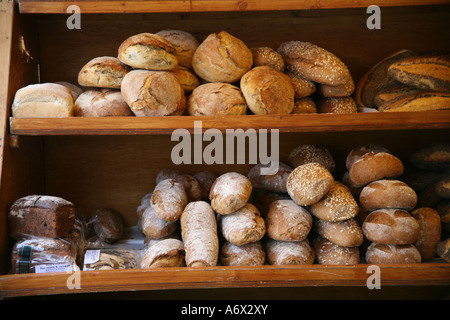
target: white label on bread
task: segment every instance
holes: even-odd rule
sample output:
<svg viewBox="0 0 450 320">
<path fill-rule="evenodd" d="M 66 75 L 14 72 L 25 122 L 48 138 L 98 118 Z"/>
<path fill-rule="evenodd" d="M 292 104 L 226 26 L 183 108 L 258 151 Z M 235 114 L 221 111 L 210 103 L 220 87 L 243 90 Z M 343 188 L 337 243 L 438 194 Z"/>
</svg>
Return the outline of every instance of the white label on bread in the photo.
<svg viewBox="0 0 450 320">
<path fill-rule="evenodd" d="M 68 263 L 58 263 L 56 264 L 48 264 L 36 265 L 35 268 L 35 273 L 42 273 L 61 272 L 68 272 L 66 271 L 70 268 L 72 268 L 72 264 Z"/>
<path fill-rule="evenodd" d="M 84 258 L 84 263 L 85 265 L 95 263 L 99 261 L 100 257 L 100 250 L 86 250 Z"/>
</svg>

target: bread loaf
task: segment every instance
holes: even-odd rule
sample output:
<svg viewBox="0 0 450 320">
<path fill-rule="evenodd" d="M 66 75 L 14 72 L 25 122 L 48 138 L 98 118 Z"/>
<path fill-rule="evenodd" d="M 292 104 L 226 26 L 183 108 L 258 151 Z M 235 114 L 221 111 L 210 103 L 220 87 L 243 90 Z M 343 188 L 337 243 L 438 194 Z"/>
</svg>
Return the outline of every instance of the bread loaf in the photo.
<svg viewBox="0 0 450 320">
<path fill-rule="evenodd" d="M 446 92 L 422 91 L 418 91 L 420 92 L 410 94 L 399 99 L 379 107 L 378 111 L 389 112 L 403 112 L 420 111 L 441 110 L 445 110 L 450 109 L 450 93 Z"/>
<path fill-rule="evenodd" d="M 292 114 L 302 114 L 317 113 L 317 109 L 315 103 L 313 99 L 309 97 L 303 97 L 305 98 L 295 99 L 294 102 L 294 107 L 291 113 Z"/>
<path fill-rule="evenodd" d="M 285 64 L 282 56 L 278 52 L 273 49 L 269 47 L 258 47 L 254 48 L 250 49 L 253 59 L 253 67 L 260 66 L 268 66 L 280 72 L 284 72 Z"/>
<path fill-rule="evenodd" d="M 450 200 L 446 200 L 444 199 L 436 205 L 436 211 L 439 213 L 441 221 L 441 229 L 447 232 L 450 232 Z"/>
<path fill-rule="evenodd" d="M 175 55 L 177 59 L 178 65 L 192 70 L 192 58 L 195 51 L 198 47 L 199 43 L 195 36 L 188 32 L 181 30 L 173 30 L 169 29 L 167 30 L 161 30 L 155 34 L 161 36 L 164 38 L 170 43 L 175 50 Z"/>
<path fill-rule="evenodd" d="M 191 175 L 176 169 L 170 168 L 162 168 L 158 173 L 156 179 L 156 184 L 160 183 L 162 180 L 171 179 L 183 185 L 187 196 L 188 202 L 201 200 L 202 194 L 202 190 L 198 180 Z"/>
<path fill-rule="evenodd" d="M 182 241 L 175 239 L 165 239 L 157 243 L 145 250 L 140 266 L 142 268 L 156 268 L 179 267 L 185 267 L 185 261 L 184 257 L 185 255 L 183 243 Z"/>
<path fill-rule="evenodd" d="M 380 152 L 391 153 L 389 150 L 382 146 L 370 144 L 368 145 L 363 145 L 352 149 L 347 156 L 346 161 L 346 166 L 347 170 L 350 170 L 351 166 L 358 160 L 366 153 L 371 152 L 376 153 Z"/>
<path fill-rule="evenodd" d="M 151 203 L 152 209 L 157 216 L 164 220 L 169 221 L 178 221 L 188 201 L 184 186 L 173 179 L 165 179 L 158 183 L 155 188 L 151 197 Z"/>
<path fill-rule="evenodd" d="M 265 223 L 268 237 L 275 240 L 292 241 L 302 241 L 306 239 L 312 227 L 313 223 L 312 217 L 308 211 L 291 200 L 276 200 L 271 203 L 265 219 Z"/>
<path fill-rule="evenodd" d="M 293 85 L 294 89 L 294 99 L 298 99 L 310 96 L 316 91 L 316 87 L 315 83 L 309 80 L 303 78 L 292 72 L 287 71 L 289 72 L 286 73 L 290 79 Z"/>
<path fill-rule="evenodd" d="M 362 226 L 363 233 L 366 239 L 373 242 L 385 244 L 411 244 L 418 240 L 420 229 L 419 224 L 409 212 L 399 209 L 380 209 L 372 212 L 367 216 Z"/>
<path fill-rule="evenodd" d="M 199 45 L 194 54 L 192 60 L 192 66 L 196 74 L 201 78 L 209 82 L 219 82 L 232 83 L 237 81 L 253 66 L 253 57 L 249 48 L 239 39 L 224 31 L 211 34 Z"/>
<path fill-rule="evenodd" d="M 350 219 L 339 221 L 334 222 L 318 219 L 314 222 L 313 227 L 315 232 L 322 237 L 335 244 L 339 246 L 346 247 L 357 247 L 362 245 L 364 239 L 361 227 L 355 218 L 350 218 Z"/>
<path fill-rule="evenodd" d="M 178 66 L 178 67 L 171 71 L 175 76 L 180 84 L 181 88 L 187 93 L 191 92 L 201 84 L 200 79 L 190 70 L 180 66 Z"/>
<path fill-rule="evenodd" d="M 411 215 L 416 219 L 419 224 L 420 230 L 418 238 L 414 243 L 415 247 L 417 248 L 421 255 L 423 261 L 429 261 L 433 259 L 436 255 L 436 247 L 441 238 L 441 222 L 440 217 L 438 213 L 435 209 L 431 208 L 418 208 L 411 212 Z"/>
<path fill-rule="evenodd" d="M 450 262 L 450 238 L 447 239 L 439 242 L 436 248 L 436 252 L 441 258 L 447 262 Z"/>
<path fill-rule="evenodd" d="M 286 193 L 287 191 L 286 186 L 287 180 L 289 176 L 292 171 L 291 167 L 281 162 L 277 162 L 278 171 L 274 174 L 271 175 L 267 174 L 267 175 L 261 173 L 261 169 L 268 166 L 263 164 L 258 164 L 252 167 L 248 173 L 248 177 L 254 188 L 262 189 L 268 191 L 273 192 Z"/>
<path fill-rule="evenodd" d="M 120 60 L 115 57 L 105 56 L 100 57 L 96 57 L 85 64 L 78 73 L 78 83 L 82 86 L 89 87 L 112 88 L 120 88 L 123 77 L 132 69 L 128 66 L 123 64 Z"/>
<path fill-rule="evenodd" d="M 319 90 L 317 90 L 322 96 L 327 97 L 347 97 L 352 95 L 354 91 L 355 87 L 355 85 L 352 77 L 350 77 L 350 80 L 346 83 L 341 85 L 333 86 L 322 84 L 318 84 L 317 89 Z M 356 106 L 356 101 L 355 104 Z"/>
<path fill-rule="evenodd" d="M 82 117 L 97 117 L 120 116 L 132 116 L 134 115 L 127 104 L 123 99 L 120 91 L 116 90 L 104 89 L 102 90 L 88 90 L 82 93 L 75 102 L 74 109 L 75 116 Z"/>
<path fill-rule="evenodd" d="M 252 69 L 243 75 L 240 81 L 240 87 L 249 109 L 255 114 L 289 114 L 293 111 L 295 91 L 291 81 L 287 75 L 272 68 L 267 66 L 259 66 Z"/>
<path fill-rule="evenodd" d="M 317 145 L 309 144 L 301 144 L 292 150 L 289 154 L 287 162 L 291 167 L 295 168 L 301 165 L 314 162 L 318 163 L 325 167 L 328 171 L 333 172 L 335 167 L 335 162 L 333 157 L 330 151 L 326 147 Z"/>
<path fill-rule="evenodd" d="M 133 70 L 126 75 L 122 82 L 121 92 L 123 98 L 136 116 L 159 116 L 180 115 L 184 112 L 186 105 L 186 99 L 185 94 L 174 74 L 169 72 L 141 70 Z"/>
<path fill-rule="evenodd" d="M 64 86 L 69 89 L 72 95 L 73 101 L 75 102 L 78 97 L 83 93 L 83 89 L 71 83 L 64 81 L 56 81 L 55 84 L 59 84 Z"/>
<path fill-rule="evenodd" d="M 382 111 L 385 109 L 389 108 L 389 105 L 395 103 L 404 99 L 408 97 L 413 96 L 419 92 L 420 90 L 416 88 L 402 85 L 398 85 L 400 86 L 391 87 L 383 89 L 376 93 L 373 99 L 375 105 L 378 110 Z"/>
<path fill-rule="evenodd" d="M 123 63 L 136 69 L 159 70 L 174 70 L 178 64 L 175 48 L 171 44 L 171 43 L 164 38 L 162 36 L 150 33 L 142 33 L 131 36 L 122 42 L 118 50 L 118 59 Z"/>
<path fill-rule="evenodd" d="M 362 189 L 359 199 L 359 204 L 362 209 L 370 211 L 383 208 L 394 208 L 403 209 L 409 211 L 415 208 L 417 201 L 417 195 L 415 191 L 405 183 L 401 181 L 393 179 L 382 179 L 370 183 Z"/>
<path fill-rule="evenodd" d="M 67 237 L 74 230 L 75 214 L 75 207 L 73 203 L 59 197 L 44 195 L 28 195 L 17 200 L 12 204 L 8 213 L 8 219 L 9 235 L 13 238 L 19 238 L 25 235 L 40 237 L 56 238 Z"/>
<path fill-rule="evenodd" d="M 352 113 L 356 113 L 358 112 L 356 103 L 351 96 L 347 96 L 343 97 L 324 97 L 318 100 L 316 104 L 318 114 L 319 113 L 345 114 Z"/>
<path fill-rule="evenodd" d="M 277 240 L 269 239 L 266 244 L 266 248 L 267 260 L 269 264 L 274 265 L 306 265 L 313 264 L 315 257 L 315 253 L 313 249 L 310 245 L 308 240 L 300 241 L 281 241 Z"/>
<path fill-rule="evenodd" d="M 266 258 L 266 254 L 260 241 L 253 242 L 243 245 L 238 246 L 228 242 L 224 242 L 221 248 L 220 256 L 220 260 L 223 265 L 228 266 L 257 266 L 264 265 Z"/>
<path fill-rule="evenodd" d="M 91 263 L 84 263 L 83 270 L 112 270 L 129 269 L 133 269 L 139 267 L 140 260 L 140 256 L 137 250 L 132 250 L 125 249 L 107 248 L 101 248 L 99 255 L 99 260 Z"/>
<path fill-rule="evenodd" d="M 200 171 L 202 172 L 195 173 L 193 176 L 198 182 L 200 186 L 201 192 L 201 199 L 205 201 L 209 201 L 209 194 L 212 186 L 214 182 L 217 177 L 216 174 L 210 171 Z"/>
<path fill-rule="evenodd" d="M 12 106 L 12 116 L 19 118 L 57 118 L 74 116 L 74 103 L 71 91 L 66 87 L 60 84 L 52 83 L 40 83 L 38 84 L 31 84 L 20 89 L 16 92 Z"/>
<path fill-rule="evenodd" d="M 230 172 L 221 175 L 216 179 L 211 188 L 209 197 L 211 201 L 211 206 L 215 212 L 224 215 L 229 214 L 236 211 L 244 206 L 250 198 L 252 191 L 252 184 L 246 176 L 236 172 Z"/>
<path fill-rule="evenodd" d="M 256 189 L 254 193 L 253 202 L 258 209 L 261 214 L 262 217 L 266 217 L 268 212 L 270 208 L 270 204 L 274 201 L 279 200 L 291 200 L 291 199 L 287 193 L 279 193 L 271 192 L 259 189 Z"/>
<path fill-rule="evenodd" d="M 440 197 L 446 199 L 450 199 L 450 178 L 444 178 L 436 183 L 435 190 L 436 194 Z"/>
<path fill-rule="evenodd" d="M 155 214 L 150 204 L 143 212 L 141 219 L 141 225 L 142 233 L 149 239 L 159 239 L 166 236 L 173 234 L 177 229 L 178 225 L 177 221 L 170 221 L 164 220 Z"/>
<path fill-rule="evenodd" d="M 371 243 L 367 249 L 365 256 L 366 262 L 369 264 L 373 264 L 377 265 L 384 264 L 408 264 L 421 263 L 421 257 L 419 252 L 416 247 L 412 244 L 399 245 L 387 244 Z"/>
<path fill-rule="evenodd" d="M 434 143 L 436 144 L 427 145 L 420 148 L 412 153 L 409 157 L 408 161 L 413 165 L 418 168 L 434 171 L 442 171 L 450 168 L 450 144 L 446 143 Z"/>
<path fill-rule="evenodd" d="M 214 212 L 209 204 L 203 201 L 190 202 L 185 208 L 180 220 L 182 235 L 185 251 L 185 259 L 187 267 L 196 267 L 215 266 L 218 260 L 219 248 L 217 232 L 217 225 Z"/>
<path fill-rule="evenodd" d="M 124 229 L 124 223 L 122 215 L 116 210 L 111 208 L 102 208 L 95 210 L 89 222 L 93 227 L 95 234 L 102 240 L 107 243 L 113 243 L 122 238 Z"/>
<path fill-rule="evenodd" d="M 324 238 L 318 236 L 313 242 L 313 247 L 315 252 L 317 263 L 325 265 L 354 265 L 360 263 L 360 253 L 358 247 L 350 247 L 340 246 L 331 242 Z"/>
</svg>

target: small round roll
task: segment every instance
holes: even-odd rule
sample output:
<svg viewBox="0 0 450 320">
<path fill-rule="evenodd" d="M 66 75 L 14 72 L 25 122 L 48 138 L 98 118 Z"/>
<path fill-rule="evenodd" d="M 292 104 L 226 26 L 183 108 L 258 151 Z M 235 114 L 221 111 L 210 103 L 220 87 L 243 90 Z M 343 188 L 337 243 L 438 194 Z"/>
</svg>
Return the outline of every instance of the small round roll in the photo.
<svg viewBox="0 0 450 320">
<path fill-rule="evenodd" d="M 188 201 L 184 186 L 172 179 L 166 179 L 158 183 L 155 188 L 151 197 L 151 205 L 154 212 L 157 216 L 164 220 L 169 221 L 178 221 Z"/>
<path fill-rule="evenodd" d="M 270 67 L 264 66 L 259 66 L 252 69 L 243 75 L 240 81 L 240 87 L 249 109 L 255 114 L 289 114 L 292 112 L 294 105 L 294 88 L 291 81 L 287 75 Z"/>
<path fill-rule="evenodd" d="M 187 93 L 191 92 L 201 84 L 200 80 L 192 71 L 180 66 L 178 66 L 178 67 L 171 71 L 175 76 L 180 84 L 181 88 Z"/>
<path fill-rule="evenodd" d="M 306 239 L 312 227 L 313 223 L 312 217 L 308 211 L 291 200 L 276 200 L 271 203 L 265 220 L 267 236 L 272 239 L 276 240 L 291 241 L 302 241 Z"/>
<path fill-rule="evenodd" d="M 357 247 L 363 244 L 364 239 L 361 227 L 355 218 L 351 218 L 346 220 L 334 222 L 327 221 L 319 219 L 314 222 L 314 230 L 317 234 L 331 242 L 339 246 L 348 247 Z"/>
<path fill-rule="evenodd" d="M 124 64 L 118 59 L 116 57 L 102 56 L 103 57 L 98 57 L 91 60 L 83 66 L 78 75 L 78 81 L 79 85 L 86 87 L 114 88 L 116 89 L 120 88 L 123 79 L 126 74 L 132 70 L 130 67 Z"/>
<path fill-rule="evenodd" d="M 441 238 L 441 221 L 440 217 L 438 213 L 435 209 L 431 208 L 423 207 L 425 208 L 418 208 L 411 212 L 411 215 L 416 219 L 419 224 L 420 228 L 420 232 L 418 238 L 414 243 L 415 247 L 419 250 L 423 261 L 429 261 L 433 259 L 436 255 L 436 249 L 437 245 Z"/>
<path fill-rule="evenodd" d="M 303 98 L 295 99 L 294 102 L 294 107 L 291 113 L 292 114 L 313 114 L 317 113 L 317 109 L 315 103 L 313 99 L 309 97 L 305 97 Z"/>
<path fill-rule="evenodd" d="M 184 249 L 183 242 L 177 239 L 165 239 L 156 243 L 147 249 L 144 253 L 140 266 L 142 268 L 156 268 L 179 267 L 185 267 L 185 254 Z"/>
<path fill-rule="evenodd" d="M 419 224 L 413 216 L 407 211 L 399 209 L 380 209 L 370 213 L 363 222 L 362 229 L 365 238 L 373 242 L 385 244 L 411 244 L 418 240 L 420 229 Z"/>
<path fill-rule="evenodd" d="M 290 175 L 287 182 L 287 191 L 290 196 L 297 204 L 302 206 L 307 205 L 311 205 L 317 202 L 330 191 L 334 183 L 334 179 L 331 173 L 321 164 L 313 162 L 301 165 L 295 168 Z"/>
<path fill-rule="evenodd" d="M 399 245 L 387 244 L 371 243 L 366 251 L 365 257 L 367 264 L 407 264 L 420 263 L 422 262 L 420 253 L 417 249 L 413 244 Z"/>
<path fill-rule="evenodd" d="M 405 183 L 401 181 L 393 179 L 382 179 L 370 183 L 363 188 L 360 193 L 359 202 L 361 209 L 369 211 L 384 208 L 394 208 L 403 209 L 409 211 L 415 208 L 417 201 L 417 195 L 415 191 Z"/>
<path fill-rule="evenodd" d="M 246 204 L 250 197 L 252 192 L 252 184 L 246 176 L 236 172 L 230 172 L 221 175 L 216 179 L 211 188 L 209 197 L 211 201 L 211 205 L 214 211 L 220 214 L 224 215 L 232 213 L 243 207 Z"/>
<path fill-rule="evenodd" d="M 248 174 L 248 177 L 254 188 L 260 189 L 272 192 L 285 193 L 287 192 L 286 186 L 287 180 L 289 176 L 292 171 L 292 168 L 284 163 L 279 162 L 275 165 L 279 168 L 275 174 L 263 174 L 260 169 L 268 166 L 263 164 L 258 164 L 251 168 Z"/>
<path fill-rule="evenodd" d="M 253 58 L 253 67 L 260 66 L 268 66 L 280 72 L 283 72 L 285 67 L 284 61 L 281 55 L 273 49 L 269 47 L 258 47 L 254 48 L 250 48 Z"/>
<path fill-rule="evenodd" d="M 269 239 L 266 244 L 266 248 L 267 258 L 268 263 L 272 265 L 306 265 L 313 264 L 315 257 L 315 253 L 313 249 L 310 245 L 308 240 L 306 239 L 303 241 L 281 241 L 277 240 Z"/>
<path fill-rule="evenodd" d="M 352 247 L 340 246 L 331 242 L 324 238 L 318 236 L 313 242 L 313 246 L 316 256 L 316 260 L 319 264 L 328 265 L 354 265 L 360 263 L 360 253 L 358 247 Z"/>
<path fill-rule="evenodd" d="M 316 104 L 318 114 L 319 113 L 343 114 L 355 113 L 358 112 L 356 103 L 350 95 L 346 97 L 324 97 L 318 100 Z"/>
<path fill-rule="evenodd" d="M 75 102 L 74 109 L 75 116 L 82 117 L 99 117 L 122 116 L 133 116 L 133 113 L 127 104 L 123 99 L 120 91 L 111 89 L 102 89 L 100 90 L 87 90 L 80 95 Z"/>
<path fill-rule="evenodd" d="M 192 67 L 192 58 L 195 51 L 198 47 L 199 43 L 195 36 L 188 32 L 181 30 L 173 30 L 170 29 L 166 30 L 161 30 L 155 34 L 161 36 L 164 38 L 170 43 L 175 50 L 175 55 L 177 59 L 178 65 L 186 68 L 191 69 Z"/>
<path fill-rule="evenodd" d="M 323 146 L 316 145 L 310 144 L 302 144 L 293 149 L 289 154 L 288 159 L 288 163 L 291 167 L 295 168 L 301 165 L 314 162 L 318 163 L 322 165 L 331 172 L 333 172 L 335 167 L 335 162 L 333 157 L 331 153 L 328 149 Z"/>
<path fill-rule="evenodd" d="M 262 245 L 260 241 L 252 242 L 244 245 L 238 246 L 233 244 L 229 242 L 225 242 L 221 247 L 220 258 L 221 263 L 226 266 L 257 266 L 264 265 L 266 258 L 266 254 Z"/>
<path fill-rule="evenodd" d="M 254 204 L 246 203 L 243 207 L 230 214 L 220 216 L 220 227 L 223 237 L 229 242 L 235 245 L 242 245 L 261 240 L 266 231 L 265 223 L 258 210 Z"/>
<path fill-rule="evenodd" d="M 208 202 L 200 201 L 195 202 L 190 202 L 185 208 L 180 220 L 182 238 L 184 245 L 186 266 L 191 267 L 199 267 L 214 266 L 217 264 L 219 253 L 219 245 L 217 233 L 217 224 L 215 214 Z"/>
<path fill-rule="evenodd" d="M 166 236 L 173 234 L 177 230 L 178 226 L 177 221 L 170 221 L 164 220 L 154 213 L 150 204 L 143 212 L 141 218 L 140 224 L 142 233 L 149 239 L 159 239 Z"/>
</svg>

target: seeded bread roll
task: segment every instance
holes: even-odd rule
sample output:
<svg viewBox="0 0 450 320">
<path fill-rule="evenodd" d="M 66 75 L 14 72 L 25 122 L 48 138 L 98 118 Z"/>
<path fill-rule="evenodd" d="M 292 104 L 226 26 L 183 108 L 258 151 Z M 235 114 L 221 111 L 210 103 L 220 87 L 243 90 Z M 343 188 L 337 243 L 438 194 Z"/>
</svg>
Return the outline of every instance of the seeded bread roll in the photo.
<svg viewBox="0 0 450 320">
<path fill-rule="evenodd" d="M 169 72 L 141 70 L 133 70 L 126 75 L 122 82 L 121 92 L 123 98 L 136 116 L 161 116 L 180 115 L 184 112 L 186 105 L 186 99 L 185 94 L 174 74 Z"/>
<path fill-rule="evenodd" d="M 284 61 L 281 55 L 273 49 L 269 47 L 258 47 L 254 48 L 250 48 L 253 58 L 253 67 L 260 66 L 268 66 L 280 72 L 283 72 L 285 66 Z"/>
<path fill-rule="evenodd" d="M 380 209 L 372 212 L 367 216 L 362 226 L 363 233 L 366 239 L 373 242 L 387 244 L 412 244 L 418 239 L 420 230 L 419 224 L 409 212 L 399 209 Z"/>
<path fill-rule="evenodd" d="M 164 220 L 154 213 L 151 206 L 150 204 L 143 212 L 140 221 L 142 233 L 149 239 L 159 239 L 167 236 L 173 234 L 177 230 L 178 226 L 177 221 L 168 221 Z"/>
<path fill-rule="evenodd" d="M 158 173 L 156 179 L 156 185 L 163 180 L 170 179 L 174 180 L 179 183 L 183 185 L 187 196 L 188 202 L 201 200 L 202 194 L 202 190 L 200 185 L 196 178 L 191 175 L 176 169 L 172 168 L 162 168 Z"/>
<path fill-rule="evenodd" d="M 151 197 L 151 205 L 154 213 L 162 219 L 168 221 L 175 221 L 179 219 L 188 201 L 184 186 L 173 179 L 165 179 L 158 183 L 155 188 Z"/>
<path fill-rule="evenodd" d="M 337 181 L 334 181 L 329 191 L 318 201 L 310 205 L 309 210 L 313 215 L 320 219 L 332 222 L 346 220 L 355 217 L 359 211 L 358 205 L 350 191 L 345 185 Z"/>
<path fill-rule="evenodd" d="M 210 171 L 200 171 L 202 172 L 195 173 L 193 176 L 198 182 L 200 186 L 201 190 L 201 199 L 205 201 L 209 201 L 209 194 L 212 186 L 214 182 L 217 177 L 216 174 Z"/>
<path fill-rule="evenodd" d="M 255 206 L 247 202 L 243 207 L 230 214 L 220 216 L 220 227 L 223 237 L 229 242 L 235 245 L 242 245 L 261 240 L 266 231 L 265 223 L 258 210 Z"/>
<path fill-rule="evenodd" d="M 59 84 L 64 86 L 69 89 L 72 95 L 73 101 L 75 102 L 79 96 L 80 95 L 83 93 L 83 89 L 71 83 L 64 81 L 56 81 L 55 84 Z"/>
<path fill-rule="evenodd" d="M 187 93 L 191 92 L 197 87 L 201 84 L 199 78 L 192 72 L 184 67 L 178 66 L 178 67 L 171 71 L 175 76 L 180 84 L 181 88 Z"/>
<path fill-rule="evenodd" d="M 287 72 L 286 74 L 290 79 L 293 85 L 295 94 L 294 97 L 296 99 L 307 97 L 311 95 L 316 91 L 316 87 L 315 83 L 309 80 L 305 79 L 298 75 L 292 72 Z"/>
<path fill-rule="evenodd" d="M 209 197 L 211 201 L 211 206 L 216 213 L 224 215 L 229 214 L 236 211 L 244 206 L 250 198 L 252 191 L 252 184 L 246 176 L 236 172 L 230 172 L 221 175 L 216 179 L 211 188 Z"/>
<path fill-rule="evenodd" d="M 191 267 L 199 267 L 214 266 L 217 264 L 219 252 L 219 246 L 217 232 L 217 226 L 215 214 L 208 202 L 200 201 L 189 203 L 184 210 L 180 220 L 182 234 L 182 238 L 184 245 L 186 266 Z"/>
<path fill-rule="evenodd" d="M 311 229 L 313 222 L 312 217 L 308 211 L 291 200 L 276 200 L 271 203 L 269 210 L 265 219 L 266 228 L 268 237 L 275 240 L 292 241 L 302 241 L 306 239 Z"/>
<path fill-rule="evenodd" d="M 353 78 L 350 77 L 350 80 L 346 83 L 342 85 L 335 86 L 331 86 L 323 84 L 318 84 L 317 88 L 319 93 L 323 96 L 326 97 L 347 97 L 352 95 L 354 91 L 355 87 L 354 83 Z M 355 104 L 356 106 L 356 101 Z"/>
<path fill-rule="evenodd" d="M 408 160 L 411 164 L 418 168 L 434 171 L 442 171 L 450 168 L 450 144 L 446 143 L 435 143 L 437 144 L 428 145 L 420 148 L 411 154 Z"/>
<path fill-rule="evenodd" d="M 287 193 L 286 184 L 287 180 L 289 176 L 293 169 L 289 166 L 283 163 L 277 162 L 278 170 L 275 174 L 264 174 L 264 172 L 261 172 L 261 168 L 267 167 L 267 165 L 262 164 L 258 164 L 251 168 L 248 174 L 248 177 L 254 188 L 262 189 L 267 191 L 283 193 Z"/>
<path fill-rule="evenodd" d="M 184 257 L 185 255 L 183 243 L 182 241 L 175 239 L 166 239 L 156 243 L 147 249 L 144 253 L 140 266 L 142 268 L 156 268 L 179 267 L 185 267 L 185 261 Z"/>
<path fill-rule="evenodd" d="M 319 201 L 325 194 L 329 192 L 333 185 L 334 179 L 329 170 L 320 164 L 314 162 L 301 165 L 295 168 L 290 175 L 287 182 L 287 192 L 297 205 L 311 205 Z"/>
<path fill-rule="evenodd" d="M 382 146 L 376 145 L 369 145 L 371 144 L 367 145 L 359 146 L 351 150 L 347 156 L 346 161 L 346 166 L 347 170 L 350 170 L 351 166 L 363 155 L 366 153 L 371 152 L 376 153 L 380 152 L 391 153 L 389 150 Z"/>
<path fill-rule="evenodd" d="M 243 115 L 247 113 L 247 105 L 244 97 L 240 89 L 233 85 L 226 83 L 207 83 L 201 85 L 195 89 L 194 89 L 187 102 L 187 110 L 190 115 L 199 116 L 228 115 Z"/>
<path fill-rule="evenodd" d="M 355 218 L 351 218 L 346 220 L 333 222 L 323 220 L 319 219 L 314 222 L 314 230 L 317 234 L 331 242 L 339 246 L 348 247 L 357 247 L 362 245 L 364 239 L 363 237 L 362 230 L 360 225 Z"/>
<path fill-rule="evenodd" d="M 31 84 L 20 89 L 16 92 L 12 106 L 12 116 L 19 118 L 49 118 L 53 117 L 57 118 L 66 117 L 70 117 L 74 115 L 74 103 L 71 91 L 66 87 L 60 84 L 52 83 L 41 83 L 37 84 Z"/>
<path fill-rule="evenodd" d="M 44 195 L 30 195 L 17 200 L 12 204 L 8 213 L 8 219 L 9 235 L 14 239 L 27 235 L 39 237 L 57 238 L 66 237 L 73 231 L 75 219 L 75 207 L 73 203 L 59 197 Z"/>
<path fill-rule="evenodd" d="M 370 183 L 362 189 L 359 199 L 359 205 L 364 210 L 371 211 L 383 208 L 392 208 L 403 209 L 408 211 L 413 210 L 417 203 L 417 195 L 415 191 L 405 183 L 401 181 L 393 179 L 382 179 Z"/>
<path fill-rule="evenodd" d="M 315 103 L 313 99 L 309 97 L 303 97 L 305 98 L 295 99 L 294 102 L 294 107 L 291 113 L 292 114 L 302 114 L 317 113 L 317 109 Z"/>
<path fill-rule="evenodd" d="M 396 178 L 403 174 L 404 170 L 403 164 L 399 158 L 391 154 L 383 152 L 369 152 L 362 155 L 358 160 L 354 162 L 349 171 L 349 182 L 352 187 L 361 187 L 370 183 L 376 180 L 387 178 Z"/>
<path fill-rule="evenodd" d="M 421 263 L 421 256 L 418 250 L 413 244 L 399 245 L 387 244 L 371 243 L 367 249 L 365 256 L 366 262 L 369 264 L 373 264 L 377 265 L 382 264 L 406 264 Z"/>
<path fill-rule="evenodd" d="M 356 113 L 358 112 L 356 103 L 350 95 L 346 97 L 326 97 L 320 98 L 316 105 L 318 113 L 346 114 L 351 113 Z"/>
<path fill-rule="evenodd" d="M 124 227 L 124 223 L 122 215 L 118 211 L 111 208 L 100 208 L 95 211 L 91 218 L 89 223 L 91 223 L 94 231 L 97 236 L 106 243 L 113 243 L 121 239 L 123 235 Z"/>
<path fill-rule="evenodd" d="M 291 167 L 295 168 L 301 165 L 314 162 L 318 163 L 322 165 L 331 172 L 333 172 L 335 167 L 335 163 L 334 159 L 332 155 L 328 149 L 322 146 L 315 145 L 309 144 L 302 144 L 293 149 L 289 154 L 288 159 L 288 163 Z"/>
<path fill-rule="evenodd" d="M 239 39 L 224 31 L 211 34 L 199 45 L 192 58 L 192 66 L 196 74 L 201 78 L 208 82 L 219 82 L 232 83 L 237 81 L 253 66 L 253 57 L 249 48 Z"/>
<path fill-rule="evenodd" d="M 222 246 L 220 256 L 220 260 L 223 265 L 228 266 L 257 266 L 264 265 L 266 258 L 266 254 L 260 241 L 252 242 L 244 245 L 238 246 L 233 244 L 229 242 L 225 242 Z"/>
<path fill-rule="evenodd" d="M 411 212 L 411 215 L 418 221 L 420 228 L 420 232 L 418 238 L 414 243 L 415 247 L 419 250 L 423 261 L 429 261 L 433 259 L 436 255 L 436 249 L 437 245 L 441 238 L 441 221 L 440 217 L 438 213 L 435 209 L 431 208 L 419 208 Z"/>
<path fill-rule="evenodd" d="M 118 59 L 114 57 L 104 56 L 92 59 L 83 66 L 78 74 L 78 81 L 79 85 L 87 87 L 114 88 L 120 88 L 123 78 L 131 69 L 129 66 L 125 65 Z"/>
<path fill-rule="evenodd" d="M 332 53 L 316 45 L 302 41 L 288 41 L 281 44 L 277 51 L 283 56 L 287 69 L 294 72 L 306 79 L 316 82 L 333 86 L 342 85 L 348 82 L 351 77 L 347 67 L 341 60 Z"/>
<path fill-rule="evenodd" d="M 316 255 L 316 259 L 319 264 L 328 265 L 354 265 L 360 263 L 360 253 L 358 247 L 350 247 L 340 246 L 331 242 L 324 238 L 318 236 L 313 242 L 313 247 Z"/>
<path fill-rule="evenodd" d="M 287 75 L 272 68 L 267 66 L 259 66 L 252 69 L 243 75 L 240 81 L 240 87 L 249 109 L 255 114 L 289 114 L 293 111 L 295 91 L 291 81 Z"/>
<path fill-rule="evenodd" d="M 127 104 L 123 99 L 120 91 L 109 89 L 102 89 L 100 90 L 88 90 L 82 93 L 75 102 L 74 106 L 75 116 L 82 117 L 98 117 L 121 116 L 133 116 L 133 113 Z"/>
<path fill-rule="evenodd" d="M 190 69 L 192 68 L 192 58 L 195 51 L 198 47 L 199 43 L 195 36 L 188 32 L 180 30 L 161 30 L 155 34 L 161 36 L 169 41 L 172 46 L 175 50 L 175 55 L 179 64 L 177 65 Z"/>
<path fill-rule="evenodd" d="M 315 257 L 315 253 L 313 249 L 310 245 L 308 240 L 300 241 L 281 241 L 277 240 L 269 239 L 266 244 L 266 248 L 267 258 L 268 263 L 272 265 L 306 265 L 313 264 Z"/>
<path fill-rule="evenodd" d="M 171 44 L 171 43 L 164 38 L 162 36 L 150 33 L 141 33 L 132 36 L 123 41 L 118 50 L 118 59 L 125 64 L 137 69 L 158 70 L 174 70 L 178 64 L 175 48 Z"/>
</svg>

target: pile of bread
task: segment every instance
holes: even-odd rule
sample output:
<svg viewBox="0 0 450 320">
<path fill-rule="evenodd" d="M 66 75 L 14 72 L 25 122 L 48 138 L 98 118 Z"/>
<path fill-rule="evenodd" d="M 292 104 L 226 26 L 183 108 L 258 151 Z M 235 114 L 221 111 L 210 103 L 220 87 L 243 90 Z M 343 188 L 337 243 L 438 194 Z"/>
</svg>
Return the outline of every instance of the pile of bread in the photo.
<svg viewBox="0 0 450 320">
<path fill-rule="evenodd" d="M 105 56 L 95 57 L 82 66 L 79 72 L 77 85 L 65 82 L 32 84 L 18 90 L 12 106 L 12 116 L 17 117 L 68 117 L 72 116 L 89 117 L 122 116 L 229 115 L 256 114 L 326 113 L 357 113 L 356 103 L 351 96 L 355 87 L 354 82 L 347 67 L 337 56 L 323 48 L 305 41 L 285 41 L 276 50 L 268 47 L 249 48 L 244 42 L 225 31 L 210 34 L 201 42 L 190 33 L 179 30 L 163 30 L 156 33 L 143 33 L 130 36 L 119 46 L 117 56 Z"/>
</svg>

